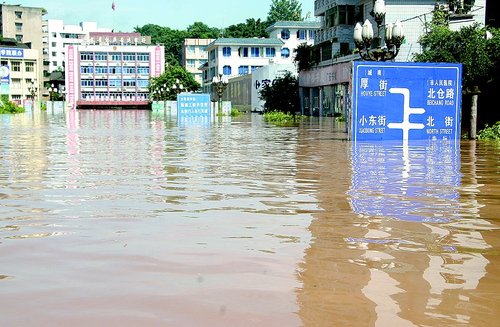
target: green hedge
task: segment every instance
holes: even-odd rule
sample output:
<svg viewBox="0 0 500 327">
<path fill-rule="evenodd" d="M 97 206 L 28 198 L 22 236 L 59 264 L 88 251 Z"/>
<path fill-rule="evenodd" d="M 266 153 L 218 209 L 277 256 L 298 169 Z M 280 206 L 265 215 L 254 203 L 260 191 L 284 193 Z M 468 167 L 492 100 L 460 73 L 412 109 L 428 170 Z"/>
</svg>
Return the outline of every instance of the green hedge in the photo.
<svg viewBox="0 0 500 327">
<path fill-rule="evenodd" d="M 14 103 L 9 100 L 9 96 L 7 95 L 1 95 L 0 112 L 0 114 L 11 114 L 22 113 L 26 110 L 22 107 L 20 107 Z"/>
</svg>

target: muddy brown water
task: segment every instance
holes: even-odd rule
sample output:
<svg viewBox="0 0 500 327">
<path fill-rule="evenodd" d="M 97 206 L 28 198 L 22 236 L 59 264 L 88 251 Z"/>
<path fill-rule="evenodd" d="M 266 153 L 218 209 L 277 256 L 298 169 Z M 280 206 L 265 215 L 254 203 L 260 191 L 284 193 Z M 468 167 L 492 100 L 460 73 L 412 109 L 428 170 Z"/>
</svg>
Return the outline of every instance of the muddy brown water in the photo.
<svg viewBox="0 0 500 327">
<path fill-rule="evenodd" d="M 408 144 L 377 143 L 353 145 L 345 139 L 344 128 L 330 119 L 310 118 L 298 128 L 277 128 L 263 122 L 259 114 L 211 124 L 177 124 L 176 120 L 150 111 L 65 111 L 0 117 L 0 326 L 491 326 L 497 326 L 500 315 L 500 145 L 481 142 L 428 141 Z"/>
</svg>

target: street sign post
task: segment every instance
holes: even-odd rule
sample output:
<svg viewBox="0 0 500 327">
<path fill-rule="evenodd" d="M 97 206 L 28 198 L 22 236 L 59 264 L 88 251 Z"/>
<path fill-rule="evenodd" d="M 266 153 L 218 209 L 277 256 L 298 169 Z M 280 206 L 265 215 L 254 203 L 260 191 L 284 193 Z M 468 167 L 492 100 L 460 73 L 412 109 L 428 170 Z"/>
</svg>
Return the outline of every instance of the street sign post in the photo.
<svg viewBox="0 0 500 327">
<path fill-rule="evenodd" d="M 457 143 L 460 138 L 460 124 L 462 64 L 436 63 L 354 62 L 353 81 L 353 101 L 351 127 L 352 142 L 382 140 L 402 140 L 406 142 L 413 139 L 446 140 L 453 140 Z"/>
</svg>

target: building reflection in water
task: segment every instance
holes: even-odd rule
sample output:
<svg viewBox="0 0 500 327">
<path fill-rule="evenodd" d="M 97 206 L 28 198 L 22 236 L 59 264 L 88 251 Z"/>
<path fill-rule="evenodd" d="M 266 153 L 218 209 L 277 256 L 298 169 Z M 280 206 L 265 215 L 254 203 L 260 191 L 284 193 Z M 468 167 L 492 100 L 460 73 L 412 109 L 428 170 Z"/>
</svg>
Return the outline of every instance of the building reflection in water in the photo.
<svg viewBox="0 0 500 327">
<path fill-rule="evenodd" d="M 330 149 L 338 155 L 334 159 L 325 154 L 324 161 L 335 160 L 336 166 L 322 163 L 318 166 L 327 167 L 319 179 L 318 199 L 324 212 L 317 214 L 310 227 L 313 239 L 311 246 L 306 252 L 305 261 L 299 276 L 303 282 L 303 289 L 298 291 L 298 300 L 301 306 L 300 314 L 306 326 L 436 326 L 466 324 L 486 326 L 495 325 L 484 316 L 485 311 L 494 316 L 498 309 L 492 311 L 495 301 L 479 291 L 482 283 L 495 283 L 485 278 L 491 264 L 491 256 L 484 255 L 493 249 L 482 234 L 498 229 L 491 220 L 482 218 L 480 214 L 481 205 L 477 198 L 481 186 L 474 177 L 475 173 L 472 168 L 464 174 L 462 166 L 474 167 L 474 163 L 461 163 L 460 150 L 452 141 L 429 141 L 408 146 L 386 142 L 360 143 L 352 149 L 351 158 L 336 149 Z M 342 178 L 341 171 L 350 159 L 352 163 L 352 174 L 349 182 Z M 348 193 L 348 199 L 342 198 L 342 191 Z M 346 201 L 352 210 L 345 210 Z"/>
</svg>

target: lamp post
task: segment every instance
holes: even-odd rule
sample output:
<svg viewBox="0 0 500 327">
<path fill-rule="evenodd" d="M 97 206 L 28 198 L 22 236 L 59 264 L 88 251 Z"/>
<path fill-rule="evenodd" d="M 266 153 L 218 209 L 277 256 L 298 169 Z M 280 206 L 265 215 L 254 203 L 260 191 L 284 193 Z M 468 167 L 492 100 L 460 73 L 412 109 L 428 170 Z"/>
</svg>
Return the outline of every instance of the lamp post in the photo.
<svg viewBox="0 0 500 327">
<path fill-rule="evenodd" d="M 183 92 L 184 88 L 183 84 L 181 83 L 179 79 L 176 79 L 174 83 L 171 88 L 172 90 L 176 95 Z"/>
<path fill-rule="evenodd" d="M 375 37 L 371 22 L 367 18 L 362 26 L 359 22 L 355 25 L 353 37 L 355 44 L 359 52 L 360 56 L 363 60 L 376 61 L 383 61 L 392 60 L 398 55 L 403 38 L 404 38 L 402 24 L 400 20 L 398 20 L 394 23 L 389 23 L 385 25 L 384 38 L 384 45 L 382 45 L 382 41 L 380 33 L 386 13 L 385 3 L 384 0 L 376 0 L 373 9 L 373 16 L 377 25 L 377 34 Z"/>
<path fill-rule="evenodd" d="M 222 117 L 222 96 L 228 84 L 228 78 L 222 74 L 217 75 L 219 76 L 214 76 L 212 80 L 212 86 L 218 97 L 218 115 Z"/>
<path fill-rule="evenodd" d="M 36 80 L 31 79 L 28 85 L 28 92 L 29 92 L 31 96 L 32 104 L 33 109 L 34 109 L 36 97 L 38 90 L 38 88 L 36 84 L 37 83 Z"/>
</svg>

